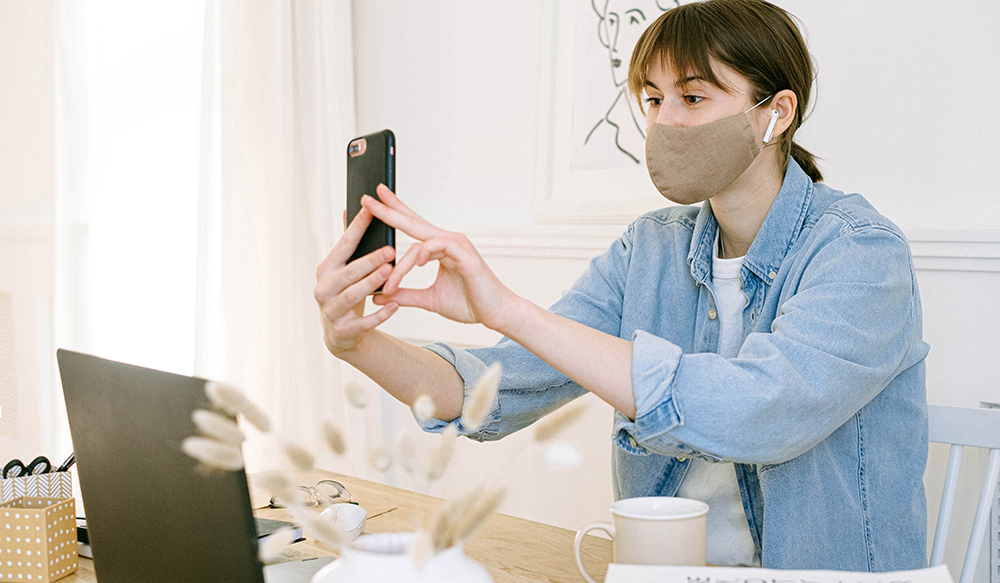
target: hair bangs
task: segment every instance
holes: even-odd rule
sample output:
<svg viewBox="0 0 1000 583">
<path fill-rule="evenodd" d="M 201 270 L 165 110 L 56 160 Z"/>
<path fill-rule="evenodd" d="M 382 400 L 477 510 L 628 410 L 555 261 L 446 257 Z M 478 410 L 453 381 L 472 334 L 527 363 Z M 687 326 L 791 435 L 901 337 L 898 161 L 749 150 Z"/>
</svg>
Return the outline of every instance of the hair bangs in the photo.
<svg viewBox="0 0 1000 583">
<path fill-rule="evenodd" d="M 651 66 L 667 68 L 675 72 L 678 81 L 691 78 L 702 79 L 726 91 L 731 90 L 715 74 L 711 66 L 714 44 L 710 38 L 699 3 L 676 7 L 666 12 L 643 33 L 635 47 L 629 70 L 628 85 L 629 89 L 642 106 L 641 96 L 648 80 L 648 72 Z"/>
</svg>

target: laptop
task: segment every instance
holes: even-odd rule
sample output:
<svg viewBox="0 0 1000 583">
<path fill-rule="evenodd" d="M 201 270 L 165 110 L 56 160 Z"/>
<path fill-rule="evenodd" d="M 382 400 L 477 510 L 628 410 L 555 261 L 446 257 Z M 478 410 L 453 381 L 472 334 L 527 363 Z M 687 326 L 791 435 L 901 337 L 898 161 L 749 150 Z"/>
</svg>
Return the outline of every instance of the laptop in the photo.
<svg viewBox="0 0 1000 583">
<path fill-rule="evenodd" d="M 306 583 L 330 558 L 299 561 L 263 567 L 258 556 L 258 544 L 245 471 L 206 471 L 180 450 L 181 440 L 197 433 L 190 416 L 195 409 L 212 407 L 204 392 L 205 380 L 134 366 L 61 349 L 57 356 L 88 524 L 88 531 L 97 579 L 102 583 L 166 582 L 209 583 Z"/>
</svg>

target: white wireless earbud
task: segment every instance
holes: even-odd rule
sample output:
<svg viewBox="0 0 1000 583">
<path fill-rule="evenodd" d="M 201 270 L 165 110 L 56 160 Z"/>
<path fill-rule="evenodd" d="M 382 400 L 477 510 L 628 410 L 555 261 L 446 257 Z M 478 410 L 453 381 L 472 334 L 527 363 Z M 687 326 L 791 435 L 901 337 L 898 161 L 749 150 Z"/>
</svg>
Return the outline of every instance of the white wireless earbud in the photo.
<svg viewBox="0 0 1000 583">
<path fill-rule="evenodd" d="M 775 126 L 779 116 L 779 111 L 772 109 L 770 122 L 763 139 L 763 143 L 765 144 L 769 143 L 772 137 Z"/>
</svg>

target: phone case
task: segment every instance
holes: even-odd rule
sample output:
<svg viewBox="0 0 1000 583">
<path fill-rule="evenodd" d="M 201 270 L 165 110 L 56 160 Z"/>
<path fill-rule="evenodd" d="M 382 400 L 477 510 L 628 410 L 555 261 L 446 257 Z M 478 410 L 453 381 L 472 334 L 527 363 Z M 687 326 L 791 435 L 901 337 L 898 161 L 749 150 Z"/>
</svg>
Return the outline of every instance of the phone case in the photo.
<svg viewBox="0 0 1000 583">
<path fill-rule="evenodd" d="M 366 194 L 379 199 L 375 189 L 381 182 L 395 193 L 395 169 L 394 134 L 387 129 L 382 131 L 353 139 L 348 145 L 347 158 L 347 223 L 349 224 L 361 209 L 361 197 Z M 351 258 L 352 261 L 385 246 L 395 246 L 395 230 L 378 219 L 373 219 Z M 352 156 L 351 145 L 363 139 L 366 145 L 360 153 Z"/>
</svg>

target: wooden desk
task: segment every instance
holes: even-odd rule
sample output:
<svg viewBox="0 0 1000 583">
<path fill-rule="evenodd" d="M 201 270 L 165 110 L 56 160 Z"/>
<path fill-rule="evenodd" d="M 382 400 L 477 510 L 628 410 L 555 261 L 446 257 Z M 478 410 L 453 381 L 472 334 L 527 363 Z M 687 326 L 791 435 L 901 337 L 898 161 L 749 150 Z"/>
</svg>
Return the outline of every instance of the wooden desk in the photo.
<svg viewBox="0 0 1000 583">
<path fill-rule="evenodd" d="M 497 583 L 580 583 L 584 581 L 577 568 L 573 554 L 574 531 L 500 514 L 494 514 L 466 545 L 466 554 L 486 567 Z M 372 533 L 413 531 L 429 523 L 429 519 L 441 501 L 436 498 L 368 481 L 326 472 L 316 472 L 315 479 L 333 478 L 344 484 L 358 503 L 369 511 L 365 533 Z M 586 567 L 594 575 L 604 573 L 612 556 L 611 540 L 588 536 L 583 546 L 583 556 Z M 291 546 L 291 553 L 302 558 L 317 556 L 337 556 L 335 552 L 309 539 Z M 61 580 L 67 583 L 96 583 L 92 560 L 81 559 L 79 572 Z M 264 508 L 256 511 L 254 515 L 266 518 L 287 519 L 285 510 Z M 255 509 L 267 505 L 268 495 L 255 490 L 251 478 L 251 500 Z"/>
</svg>

